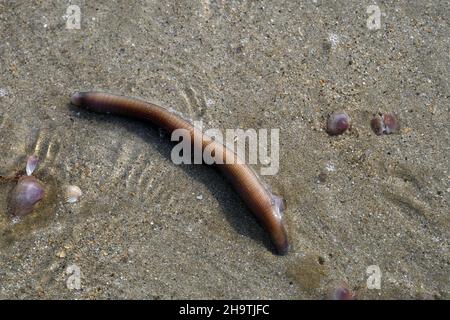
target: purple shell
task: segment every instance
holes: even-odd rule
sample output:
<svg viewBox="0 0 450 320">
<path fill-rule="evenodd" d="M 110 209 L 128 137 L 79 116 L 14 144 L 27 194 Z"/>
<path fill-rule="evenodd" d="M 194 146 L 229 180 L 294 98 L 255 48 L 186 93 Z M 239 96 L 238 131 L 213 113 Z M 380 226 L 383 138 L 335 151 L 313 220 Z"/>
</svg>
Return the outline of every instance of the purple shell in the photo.
<svg viewBox="0 0 450 320">
<path fill-rule="evenodd" d="M 394 114 L 384 114 L 383 116 L 383 120 L 385 128 L 384 133 L 387 134 L 395 133 L 399 128 L 399 124 L 397 118 Z"/>
<path fill-rule="evenodd" d="M 374 115 L 370 123 L 373 131 L 376 135 L 387 134 L 391 134 L 397 132 L 399 128 L 399 124 L 397 118 L 394 114 L 388 113 L 386 114 Z"/>
<path fill-rule="evenodd" d="M 332 297 L 330 297 L 334 300 L 355 300 L 355 294 L 349 289 L 345 286 L 341 285 L 342 286 L 337 287 L 333 293 Z"/>
<path fill-rule="evenodd" d="M 37 156 L 33 155 L 31 155 L 27 160 L 26 168 L 26 172 L 28 176 L 32 175 L 32 174 L 36 168 L 38 163 L 38 159 Z"/>
<path fill-rule="evenodd" d="M 380 116 L 374 116 L 371 121 L 370 124 L 373 131 L 376 135 L 380 135 L 383 134 L 384 130 L 384 124 Z"/>
<path fill-rule="evenodd" d="M 44 185 L 32 176 L 22 176 L 19 180 L 16 186 L 12 191 L 11 198 L 11 207 L 13 215 L 22 217 L 27 215 L 31 213 L 34 209 L 34 205 L 38 202 L 43 198 L 45 194 L 45 190 Z"/>
<path fill-rule="evenodd" d="M 338 135 L 342 134 L 349 129 L 350 125 L 350 117 L 344 112 L 336 112 L 332 114 L 328 118 L 327 122 L 327 126 L 326 130 L 328 134 L 333 135 Z"/>
</svg>

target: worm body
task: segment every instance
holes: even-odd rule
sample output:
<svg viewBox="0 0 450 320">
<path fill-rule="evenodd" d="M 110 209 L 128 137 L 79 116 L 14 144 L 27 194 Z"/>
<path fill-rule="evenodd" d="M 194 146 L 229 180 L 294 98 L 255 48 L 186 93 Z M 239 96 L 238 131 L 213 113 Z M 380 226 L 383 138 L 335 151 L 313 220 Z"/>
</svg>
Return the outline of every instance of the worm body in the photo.
<svg viewBox="0 0 450 320">
<path fill-rule="evenodd" d="M 215 158 L 219 158 L 223 161 L 215 164 L 232 184 L 241 197 L 252 212 L 267 231 L 279 254 L 287 254 L 289 247 L 287 235 L 282 218 L 282 212 L 284 208 L 282 199 L 272 194 L 250 167 L 242 163 L 229 161 L 225 159 L 236 159 L 237 154 L 222 144 L 213 140 L 191 124 L 174 113 L 154 104 L 131 98 L 99 92 L 80 92 L 74 94 L 71 99 L 72 104 L 95 112 L 116 114 L 151 122 L 155 125 L 164 128 L 170 133 L 177 129 L 186 129 L 192 137 L 191 142 L 200 137 L 201 143 L 193 143 L 194 148 L 199 148 L 203 150 L 207 147 L 214 152 Z"/>
</svg>

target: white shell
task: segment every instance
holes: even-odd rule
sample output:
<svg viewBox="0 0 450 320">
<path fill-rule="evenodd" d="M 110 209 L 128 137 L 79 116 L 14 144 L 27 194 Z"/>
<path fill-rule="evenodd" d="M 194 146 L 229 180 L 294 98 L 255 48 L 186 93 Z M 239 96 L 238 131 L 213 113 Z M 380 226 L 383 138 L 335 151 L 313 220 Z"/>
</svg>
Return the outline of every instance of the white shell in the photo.
<svg viewBox="0 0 450 320">
<path fill-rule="evenodd" d="M 66 202 L 69 203 L 73 203 L 77 202 L 80 197 L 81 197 L 82 193 L 81 189 L 77 186 L 73 185 L 70 185 L 66 187 L 65 198 Z"/>
</svg>

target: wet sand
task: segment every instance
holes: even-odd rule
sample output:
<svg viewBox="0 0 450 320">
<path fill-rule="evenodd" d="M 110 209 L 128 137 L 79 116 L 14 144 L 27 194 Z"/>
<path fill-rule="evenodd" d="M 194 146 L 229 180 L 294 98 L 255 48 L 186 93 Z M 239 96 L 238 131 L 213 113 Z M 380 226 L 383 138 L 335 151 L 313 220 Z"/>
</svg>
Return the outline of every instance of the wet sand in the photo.
<svg viewBox="0 0 450 320">
<path fill-rule="evenodd" d="M 386 1 L 381 4 L 381 29 L 369 30 L 366 24 L 368 2 L 289 1 L 235 2 L 206 0 L 171 3 L 144 1 L 77 1 L 81 11 L 81 29 L 66 30 L 66 1 L 0 3 L 0 175 L 6 176 L 24 169 L 27 155 L 36 154 L 41 160 L 35 176 L 47 185 L 47 194 L 34 213 L 15 225 L 7 211 L 7 196 L 15 183 L 0 182 L 0 298 L 108 299 L 113 298 L 140 299 L 316 299 L 325 297 L 340 283 L 344 283 L 362 299 L 449 299 L 449 177 L 450 33 L 447 1 Z M 214 168 L 201 165 L 173 165 L 170 156 L 172 145 L 169 136 L 157 128 L 131 119 L 95 114 L 68 105 L 72 93 L 81 90 L 97 90 L 138 97 L 178 111 L 195 120 L 202 120 L 205 128 L 280 129 L 280 171 L 262 179 L 288 203 L 284 216 L 292 248 L 288 256 L 275 256 L 270 240 L 229 184 Z M 369 127 L 373 113 L 396 113 L 402 126 L 397 134 L 376 136 Z M 328 113 L 344 109 L 352 119 L 352 131 L 331 138 L 323 129 Z M 380 290 L 367 288 L 367 267 L 377 265 L 381 272 Z M 63 189 L 70 184 L 79 186 L 84 194 L 76 204 L 65 203 Z M 70 290 L 67 284 L 73 274 L 66 269 L 75 265 L 81 271 L 81 288 Z"/>
</svg>

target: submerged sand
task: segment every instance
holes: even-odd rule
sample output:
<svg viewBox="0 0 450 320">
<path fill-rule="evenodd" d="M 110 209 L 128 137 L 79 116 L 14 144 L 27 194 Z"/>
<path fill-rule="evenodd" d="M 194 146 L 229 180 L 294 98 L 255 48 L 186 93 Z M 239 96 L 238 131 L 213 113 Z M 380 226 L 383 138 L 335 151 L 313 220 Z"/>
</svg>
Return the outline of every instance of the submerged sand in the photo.
<svg viewBox="0 0 450 320">
<path fill-rule="evenodd" d="M 102 298 L 281 299 L 322 298 L 343 282 L 362 299 L 449 298 L 449 98 L 450 51 L 448 1 L 384 1 L 381 5 L 381 28 L 369 31 L 366 22 L 368 1 L 264 1 L 260 2 L 190 1 L 143 1 L 77 1 L 82 15 L 80 29 L 66 29 L 66 1 L 0 3 L 0 175 L 6 176 L 23 169 L 27 155 L 36 154 L 41 160 L 35 176 L 47 185 L 47 195 L 32 214 L 15 225 L 7 211 L 7 196 L 15 183 L 0 182 L 0 298 L 57 298 L 98 299 Z M 153 126 L 127 119 L 90 113 L 68 105 L 71 94 L 79 90 L 99 90 L 142 98 L 181 112 L 194 120 L 202 120 L 206 128 L 280 129 L 280 171 L 262 179 L 287 201 L 285 218 L 292 248 L 289 256 L 275 256 L 268 237 L 224 178 L 213 168 L 201 165 L 177 166 L 172 163 L 170 137 Z M 369 127 L 373 113 L 388 112 L 396 113 L 402 126 L 397 134 L 376 136 Z M 328 113 L 344 109 L 352 119 L 352 131 L 340 136 L 330 137 L 323 128 Z M 63 189 L 68 185 L 78 185 L 84 194 L 74 205 L 65 202 Z M 378 266 L 381 273 L 380 289 L 367 288 L 368 266 Z M 80 289 L 73 288 L 74 270 L 80 271 Z"/>
</svg>

